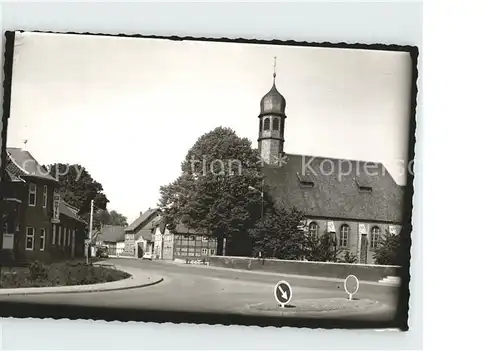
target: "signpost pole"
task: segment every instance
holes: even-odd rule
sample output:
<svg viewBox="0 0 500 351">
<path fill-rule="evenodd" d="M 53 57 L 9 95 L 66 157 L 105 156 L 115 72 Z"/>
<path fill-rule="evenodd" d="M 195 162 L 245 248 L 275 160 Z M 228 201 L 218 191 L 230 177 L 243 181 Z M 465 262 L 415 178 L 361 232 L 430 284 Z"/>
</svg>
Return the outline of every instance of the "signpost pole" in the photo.
<svg viewBox="0 0 500 351">
<path fill-rule="evenodd" d="M 89 264 L 89 259 L 91 248 L 92 231 L 93 215 L 94 204 L 94 200 L 91 200 L 90 218 L 89 229 L 88 243 L 86 246 L 86 263 Z"/>
<path fill-rule="evenodd" d="M 354 275 L 348 275 L 344 281 L 344 288 L 349 297 L 349 301 L 351 301 L 354 294 L 356 294 L 359 288 L 359 282 L 358 278 Z M 349 278 L 354 279 L 355 283 L 355 287 L 354 291 L 350 291 L 348 288 L 347 283 L 349 279 Z"/>
<path fill-rule="evenodd" d="M 276 301 L 277 301 L 281 308 L 285 308 L 286 305 L 291 301 L 292 297 L 292 289 L 289 283 L 285 281 L 279 281 L 274 288 L 274 294 Z"/>
</svg>

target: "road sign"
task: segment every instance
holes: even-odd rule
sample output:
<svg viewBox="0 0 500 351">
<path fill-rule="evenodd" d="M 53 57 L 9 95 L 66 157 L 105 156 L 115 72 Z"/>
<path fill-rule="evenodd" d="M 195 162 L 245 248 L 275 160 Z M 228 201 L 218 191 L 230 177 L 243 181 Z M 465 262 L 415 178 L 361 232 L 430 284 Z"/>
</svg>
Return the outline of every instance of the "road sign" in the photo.
<svg viewBox="0 0 500 351">
<path fill-rule="evenodd" d="M 356 276 L 352 275 L 350 275 L 345 279 L 344 284 L 344 288 L 346 292 L 349 296 L 349 300 L 352 300 L 352 296 L 357 293 L 357 292 L 359 288 L 359 281 Z"/>
<path fill-rule="evenodd" d="M 279 281 L 276 285 L 274 289 L 274 295 L 277 302 L 283 307 L 291 301 L 292 295 L 292 289 L 289 283 L 285 281 Z"/>
</svg>

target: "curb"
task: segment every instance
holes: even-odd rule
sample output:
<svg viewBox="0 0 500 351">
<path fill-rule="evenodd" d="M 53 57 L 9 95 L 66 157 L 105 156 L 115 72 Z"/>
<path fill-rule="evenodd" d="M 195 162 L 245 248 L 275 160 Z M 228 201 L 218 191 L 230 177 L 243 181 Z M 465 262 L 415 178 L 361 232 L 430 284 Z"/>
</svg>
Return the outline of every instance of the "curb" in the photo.
<svg viewBox="0 0 500 351">
<path fill-rule="evenodd" d="M 38 287 L 22 288 L 0 289 L 0 297 L 3 296 L 39 295 L 58 294 L 69 294 L 86 293 L 107 292 L 147 287 L 158 284 L 164 281 L 164 278 L 157 276 L 153 276 L 146 282 L 133 285 L 133 284 L 121 286 L 118 285 L 134 280 L 134 276 L 132 274 L 129 278 L 112 282 L 84 285 L 59 286 L 57 287 Z"/>
<path fill-rule="evenodd" d="M 170 262 L 166 264 L 173 264 L 180 266 L 189 267 L 195 267 L 203 269 L 223 270 L 237 272 L 253 274 L 269 276 L 276 276 L 285 278 L 302 279 L 308 280 L 327 281 L 339 283 L 343 283 L 346 279 L 339 278 L 335 278 L 319 276 L 313 276 L 297 274 L 283 273 L 260 270 L 249 270 L 233 268 L 213 266 L 209 265 L 193 265 L 173 262 L 171 263 Z M 375 281 L 359 280 L 360 285 L 371 285 L 385 287 L 399 288 L 401 285 L 392 283 Z"/>
<path fill-rule="evenodd" d="M 303 316 L 314 315 L 320 318 L 348 318 L 352 317 L 354 318 L 362 316 L 369 316 L 378 315 L 382 313 L 393 312 L 395 311 L 388 305 L 379 301 L 375 301 L 376 307 L 367 311 L 340 311 L 330 310 L 320 311 L 322 310 L 314 311 L 308 311 L 279 309 L 271 311 L 261 310 L 256 310 L 252 309 L 252 306 L 260 305 L 264 303 L 249 304 L 239 312 L 245 314 L 261 314 L 271 316 Z M 316 299 L 306 299 L 304 300 L 298 300 L 294 303 L 308 302 Z"/>
</svg>

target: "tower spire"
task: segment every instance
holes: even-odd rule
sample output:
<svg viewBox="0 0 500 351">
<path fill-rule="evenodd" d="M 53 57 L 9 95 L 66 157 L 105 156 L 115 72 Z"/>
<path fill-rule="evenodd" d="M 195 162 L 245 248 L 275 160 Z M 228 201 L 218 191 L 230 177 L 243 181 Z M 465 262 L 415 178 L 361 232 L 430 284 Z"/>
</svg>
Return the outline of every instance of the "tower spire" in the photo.
<svg viewBox="0 0 500 351">
<path fill-rule="evenodd" d="M 276 73 L 276 62 L 277 58 L 278 57 L 274 56 L 274 61 L 273 76 L 273 84 L 275 83 Z"/>
</svg>

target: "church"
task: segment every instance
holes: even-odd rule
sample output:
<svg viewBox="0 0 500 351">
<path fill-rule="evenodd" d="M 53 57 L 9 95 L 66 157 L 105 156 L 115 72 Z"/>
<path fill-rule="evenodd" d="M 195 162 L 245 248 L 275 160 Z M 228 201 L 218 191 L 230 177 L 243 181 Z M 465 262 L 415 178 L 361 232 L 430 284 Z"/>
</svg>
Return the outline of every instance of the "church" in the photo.
<svg viewBox="0 0 500 351">
<path fill-rule="evenodd" d="M 403 217 L 403 208 L 404 186 L 398 185 L 383 164 L 375 162 L 320 157 L 286 153 L 284 149 L 286 118 L 286 100 L 276 87 L 276 74 L 274 71 L 272 88 L 260 101 L 258 149 L 263 165 L 264 181 L 263 188 L 270 192 L 274 200 L 288 207 L 295 207 L 303 212 L 307 219 L 304 229 L 311 235 L 332 235 L 338 248 L 355 255 L 359 264 L 374 264 L 373 253 L 385 233 L 399 234 Z"/>
</svg>

